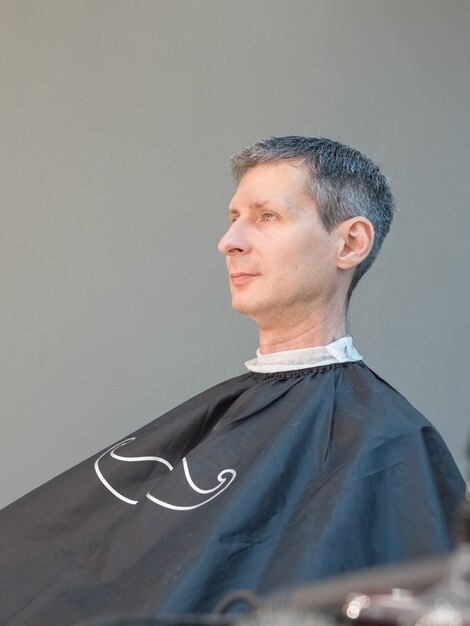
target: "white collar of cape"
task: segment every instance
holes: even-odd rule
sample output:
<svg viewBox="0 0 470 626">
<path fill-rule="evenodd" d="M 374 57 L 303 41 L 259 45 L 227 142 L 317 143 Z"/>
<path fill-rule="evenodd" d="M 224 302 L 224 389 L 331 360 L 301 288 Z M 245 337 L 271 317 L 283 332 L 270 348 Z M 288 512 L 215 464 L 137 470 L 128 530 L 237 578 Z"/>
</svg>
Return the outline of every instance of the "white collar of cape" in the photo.
<svg viewBox="0 0 470 626">
<path fill-rule="evenodd" d="M 273 373 L 297 370 L 336 363 L 353 362 L 361 360 L 363 358 L 354 346 L 352 337 L 348 335 L 337 340 L 325 346 L 312 347 L 278 352 L 267 354 L 261 354 L 258 348 L 256 354 L 256 358 L 245 362 L 247 369 L 256 373 Z"/>
</svg>

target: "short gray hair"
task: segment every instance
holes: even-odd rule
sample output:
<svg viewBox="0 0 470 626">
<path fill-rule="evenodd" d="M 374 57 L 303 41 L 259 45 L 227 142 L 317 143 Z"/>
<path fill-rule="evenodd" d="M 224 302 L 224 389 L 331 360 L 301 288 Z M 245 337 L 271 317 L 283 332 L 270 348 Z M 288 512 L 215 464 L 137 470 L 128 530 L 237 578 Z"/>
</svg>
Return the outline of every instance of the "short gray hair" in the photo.
<svg viewBox="0 0 470 626">
<path fill-rule="evenodd" d="M 329 139 L 298 136 L 272 137 L 258 142 L 234 155 L 230 161 L 232 174 L 237 184 L 250 168 L 260 164 L 289 160 L 308 167 L 311 175 L 310 193 L 317 205 L 320 217 L 326 229 L 329 233 L 340 223 L 356 216 L 363 216 L 371 221 L 375 234 L 374 244 L 367 258 L 357 266 L 348 293 L 348 299 L 360 279 L 373 263 L 389 230 L 395 211 L 395 203 L 388 183 L 378 167 L 367 157 L 356 149 Z"/>
</svg>

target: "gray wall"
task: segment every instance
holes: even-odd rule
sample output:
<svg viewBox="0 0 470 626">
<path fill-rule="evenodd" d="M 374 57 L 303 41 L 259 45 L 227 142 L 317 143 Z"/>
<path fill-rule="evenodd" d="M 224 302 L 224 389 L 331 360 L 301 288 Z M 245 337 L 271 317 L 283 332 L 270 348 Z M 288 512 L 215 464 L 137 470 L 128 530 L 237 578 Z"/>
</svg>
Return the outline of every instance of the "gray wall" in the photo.
<svg viewBox="0 0 470 626">
<path fill-rule="evenodd" d="M 228 155 L 259 138 L 274 134 L 307 134 L 329 136 L 354 145 L 375 158 L 391 178 L 401 211 L 383 253 L 356 293 L 351 310 L 352 332 L 369 365 L 402 391 L 442 432 L 463 469 L 463 443 L 469 435 L 468 331 L 469 203 L 470 2 L 463 0 L 1 0 L 0 49 L 1 366 L 1 504 L 5 504 L 201 390 L 239 372 L 258 344 L 254 325 L 231 311 L 223 261 L 214 248 L 226 225 L 226 206 L 233 190 L 227 167 Z"/>
</svg>

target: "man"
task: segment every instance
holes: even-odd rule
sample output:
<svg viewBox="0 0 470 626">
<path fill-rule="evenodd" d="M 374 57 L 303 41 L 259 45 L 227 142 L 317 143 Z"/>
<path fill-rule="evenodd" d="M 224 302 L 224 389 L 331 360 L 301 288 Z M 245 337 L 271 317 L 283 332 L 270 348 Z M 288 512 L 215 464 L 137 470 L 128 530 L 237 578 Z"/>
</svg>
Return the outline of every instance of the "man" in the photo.
<svg viewBox="0 0 470 626">
<path fill-rule="evenodd" d="M 376 256 L 393 219 L 394 203 L 386 180 L 375 165 L 356 150 L 326 139 L 286 137 L 264 140 L 236 155 L 231 162 L 238 187 L 229 207 L 230 227 L 218 245 L 227 260 L 233 308 L 253 318 L 259 327 L 260 346 L 256 358 L 246 363 L 249 372 L 204 392 L 6 508 L 1 515 L 0 619 L 9 624 L 73 624 L 85 618 L 116 613 L 207 612 L 230 590 L 246 588 L 263 593 L 365 567 L 401 561 L 450 550 L 452 514 L 464 493 L 464 483 L 446 447 L 434 429 L 405 399 L 366 367 L 346 331 L 346 311 L 352 290 Z"/>
<path fill-rule="evenodd" d="M 260 335 L 260 352 L 264 354 L 328 344 L 335 339 L 346 336 L 346 313 L 349 293 L 375 257 L 390 226 L 394 210 L 393 200 L 384 179 L 373 165 L 364 159 L 354 159 L 363 166 L 362 179 L 355 170 L 359 165 L 344 163 L 353 157 L 338 146 L 332 149 L 331 142 L 286 138 L 282 140 L 263 142 L 233 158 L 234 175 L 240 184 L 228 210 L 232 225 L 219 244 L 219 250 L 226 255 L 234 308 L 252 317 L 258 326 Z M 269 156 L 270 151 L 282 155 L 306 152 L 314 146 L 319 156 L 338 159 L 327 181 L 321 185 L 315 160 L 307 165 L 306 156 L 277 159 Z M 369 197 L 365 196 L 367 184 L 370 188 Z M 375 230 L 377 235 L 373 252 Z M 318 191 L 313 188 L 316 181 Z"/>
</svg>

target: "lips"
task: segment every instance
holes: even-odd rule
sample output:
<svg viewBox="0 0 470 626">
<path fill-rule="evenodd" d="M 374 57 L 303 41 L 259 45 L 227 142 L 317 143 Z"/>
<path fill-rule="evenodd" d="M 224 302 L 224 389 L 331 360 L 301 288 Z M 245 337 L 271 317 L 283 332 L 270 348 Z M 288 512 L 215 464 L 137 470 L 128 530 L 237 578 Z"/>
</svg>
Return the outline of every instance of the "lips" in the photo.
<svg viewBox="0 0 470 626">
<path fill-rule="evenodd" d="M 249 273 L 243 272 L 230 273 L 230 280 L 233 286 L 240 286 L 245 284 L 249 282 L 260 274 Z"/>
</svg>

